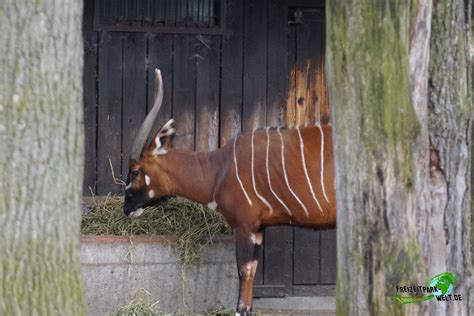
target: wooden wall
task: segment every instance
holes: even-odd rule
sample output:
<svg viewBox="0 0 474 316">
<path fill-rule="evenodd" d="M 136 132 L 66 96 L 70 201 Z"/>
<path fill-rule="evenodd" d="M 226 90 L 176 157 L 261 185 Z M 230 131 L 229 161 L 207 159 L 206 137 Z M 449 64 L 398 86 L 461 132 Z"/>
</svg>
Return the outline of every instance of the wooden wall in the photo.
<svg viewBox="0 0 474 316">
<path fill-rule="evenodd" d="M 152 103 L 154 90 L 152 70 L 156 67 L 162 70 L 165 93 L 164 102 L 156 128 L 172 116 L 176 120 L 177 128 L 176 147 L 201 151 L 215 149 L 227 142 L 240 132 L 267 125 L 304 125 L 329 115 L 323 68 L 323 57 L 321 49 L 324 37 L 324 23 L 317 17 L 322 13 L 321 9 L 309 15 L 308 23 L 297 25 L 292 21 L 292 4 L 282 0 L 226 0 L 226 35 L 174 34 L 161 34 L 93 31 L 93 0 L 85 0 L 84 31 L 85 65 L 84 72 L 84 102 L 86 130 L 86 169 L 84 185 L 84 195 L 94 194 L 120 193 L 121 189 L 112 178 L 112 167 L 116 178 L 125 177 L 131 143 L 138 128 Z M 313 5 L 312 1 L 293 1 L 295 5 Z"/>
<path fill-rule="evenodd" d="M 93 30 L 93 1 L 85 0 L 84 32 L 85 55 L 84 94 L 86 132 L 86 171 L 84 185 L 84 194 L 94 193 L 100 195 L 120 192 L 122 188 L 113 181 L 111 167 L 117 179 L 125 176 L 132 139 L 152 103 L 153 95 L 153 68 L 160 68 L 163 74 L 165 94 L 163 107 L 156 128 L 171 117 L 175 118 L 177 127 L 176 147 L 202 151 L 216 149 L 242 131 L 247 131 L 257 126 L 284 125 L 287 81 L 286 57 L 285 33 L 288 17 L 282 16 L 281 1 L 253 0 L 239 1 L 227 1 L 226 35 L 151 34 L 147 33 L 97 32 Z"/>
<path fill-rule="evenodd" d="M 112 171 L 117 179 L 125 179 L 132 140 L 153 101 L 154 87 L 153 68 L 161 69 L 164 82 L 164 101 L 154 131 L 171 117 L 175 118 L 177 129 L 175 147 L 201 151 L 216 149 L 241 132 L 268 125 L 303 125 L 330 119 L 324 75 L 324 13 L 321 1 L 291 0 L 226 0 L 226 35 L 163 34 L 93 31 L 93 0 L 85 0 L 84 15 L 84 118 L 86 130 L 86 150 L 84 194 L 105 195 L 109 193 L 121 193 L 122 187 L 114 182 Z M 322 232 L 284 227 L 266 229 L 261 263 L 258 268 L 256 296 L 327 294 L 333 294 L 335 279 L 335 231 Z M 296 18 L 298 8 L 303 8 L 304 24 Z"/>
</svg>

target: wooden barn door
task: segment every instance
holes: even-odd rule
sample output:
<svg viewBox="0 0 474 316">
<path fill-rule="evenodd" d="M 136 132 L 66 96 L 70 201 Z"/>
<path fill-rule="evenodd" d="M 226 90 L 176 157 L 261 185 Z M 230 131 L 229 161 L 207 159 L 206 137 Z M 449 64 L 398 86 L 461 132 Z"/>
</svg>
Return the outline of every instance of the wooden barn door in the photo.
<svg viewBox="0 0 474 316">
<path fill-rule="evenodd" d="M 333 295 L 336 281 L 336 230 L 319 231 L 308 229 L 288 227 L 270 227 L 265 230 L 264 246 L 256 280 L 255 296 L 286 296 Z M 286 65 L 287 78 L 286 109 L 286 125 L 291 126 L 302 126 L 312 124 L 316 122 L 326 123 L 330 122 L 330 115 L 324 67 L 325 24 L 324 17 L 324 8 L 308 1 L 293 1 L 289 0 L 286 7 L 284 29 L 280 30 L 276 27 L 276 32 L 283 31 L 287 35 L 280 37 L 280 47 L 284 45 L 287 60 Z"/>
<path fill-rule="evenodd" d="M 330 120 L 329 103 L 324 68 L 325 26 L 324 8 L 306 7 L 294 7 L 289 9 L 289 18 L 288 67 L 290 71 L 287 105 L 287 124 L 302 126 L 318 122 L 327 124 Z M 294 228 L 293 269 L 293 294 L 299 295 L 322 294 L 330 294 L 331 285 L 336 283 L 336 230 L 319 231 L 299 228 Z"/>
</svg>

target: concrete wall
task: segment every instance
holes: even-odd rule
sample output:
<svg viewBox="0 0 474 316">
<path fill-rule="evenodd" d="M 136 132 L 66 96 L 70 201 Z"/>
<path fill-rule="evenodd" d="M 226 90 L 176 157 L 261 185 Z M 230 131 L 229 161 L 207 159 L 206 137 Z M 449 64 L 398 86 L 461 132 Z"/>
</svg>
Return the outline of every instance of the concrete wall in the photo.
<svg viewBox="0 0 474 316">
<path fill-rule="evenodd" d="M 131 299 L 138 289 L 145 289 L 150 293 L 153 301 L 159 300 L 157 305 L 160 311 L 167 312 L 202 312 L 221 307 L 234 308 L 236 304 L 238 283 L 235 261 L 233 241 L 231 236 L 223 236 L 215 239 L 213 244 L 204 254 L 202 263 L 188 267 L 183 280 L 183 271 L 181 262 L 174 249 L 173 238 L 161 237 L 154 238 L 144 237 L 136 237 L 132 239 L 125 237 L 97 237 L 81 237 L 81 255 L 82 271 L 89 315 L 103 315 L 127 304 Z"/>
</svg>

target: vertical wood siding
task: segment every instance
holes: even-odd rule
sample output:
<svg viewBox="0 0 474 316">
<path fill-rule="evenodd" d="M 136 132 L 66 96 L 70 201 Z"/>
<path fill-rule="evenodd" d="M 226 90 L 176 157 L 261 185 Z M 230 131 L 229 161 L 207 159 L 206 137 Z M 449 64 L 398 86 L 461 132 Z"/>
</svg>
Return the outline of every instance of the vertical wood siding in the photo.
<svg viewBox="0 0 474 316">
<path fill-rule="evenodd" d="M 321 18 L 321 4 L 303 0 L 226 0 L 226 35 L 161 34 L 93 31 L 93 0 L 85 0 L 84 25 L 84 116 L 86 131 L 86 159 L 83 195 L 96 194 L 121 193 L 123 188 L 112 177 L 112 168 L 117 179 L 125 179 L 133 137 L 152 105 L 154 96 L 154 68 L 161 69 L 164 82 L 164 99 L 160 114 L 154 125 L 152 134 L 171 117 L 175 118 L 177 129 L 175 147 L 200 151 L 213 150 L 227 143 L 238 134 L 256 127 L 284 125 L 302 125 L 328 119 L 330 115 L 324 76 L 324 22 Z M 320 232 L 289 227 L 271 227 L 266 229 L 256 280 L 255 296 L 331 294 L 335 284 L 335 231 Z M 307 21 L 302 24 L 291 23 L 291 13 L 301 5 Z"/>
</svg>

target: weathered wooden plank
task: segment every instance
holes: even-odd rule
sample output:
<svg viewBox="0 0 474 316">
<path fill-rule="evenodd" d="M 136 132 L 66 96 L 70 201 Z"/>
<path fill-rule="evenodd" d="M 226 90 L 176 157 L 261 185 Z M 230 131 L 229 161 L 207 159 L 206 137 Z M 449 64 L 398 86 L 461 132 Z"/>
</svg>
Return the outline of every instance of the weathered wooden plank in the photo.
<svg viewBox="0 0 474 316">
<path fill-rule="evenodd" d="M 324 38 L 324 10 L 319 8 L 302 9 L 298 8 L 293 10 L 292 38 L 296 42 L 291 44 L 291 57 L 295 62 L 291 69 L 291 80 L 288 87 L 291 91 L 287 100 L 287 115 L 290 126 L 304 126 L 319 121 L 323 114 L 326 118 L 329 114 L 326 89 L 324 78 L 323 67 L 324 60 L 323 56 Z"/>
<path fill-rule="evenodd" d="M 299 125 L 312 124 L 316 121 L 320 122 L 322 117 L 329 118 L 329 110 L 324 73 L 324 10 L 321 8 L 302 9 L 302 22 L 297 29 L 297 49 L 296 90 L 297 110 L 298 114 L 297 121 Z"/>
<path fill-rule="evenodd" d="M 194 150 L 195 146 L 195 90 L 196 86 L 195 81 L 196 76 L 195 51 L 195 36 L 187 35 L 175 35 L 174 40 L 174 54 L 173 67 L 174 71 L 173 80 L 173 113 L 177 113 L 176 122 L 177 131 L 175 139 L 175 145 L 177 148 Z"/>
<path fill-rule="evenodd" d="M 199 36 L 197 45 L 196 58 L 196 128 L 196 151 L 205 151 L 217 149 L 219 144 L 219 94 L 220 38 L 216 36 Z"/>
<path fill-rule="evenodd" d="M 287 0 L 287 5 L 290 7 L 324 7 L 325 5 L 325 0 Z"/>
<path fill-rule="evenodd" d="M 134 139 L 143 121 L 146 114 L 146 78 L 147 40 L 145 34 L 135 33 L 128 33 L 124 35 L 123 52 L 123 107 L 122 111 L 123 115 L 122 120 L 122 177 L 125 180 L 128 170 L 128 163 Z"/>
<path fill-rule="evenodd" d="M 244 39 L 245 43 L 244 48 L 244 77 L 243 100 L 243 130 L 248 131 L 255 127 L 265 126 L 266 120 L 265 116 L 266 98 L 266 83 L 267 73 L 266 69 L 267 57 L 267 0 L 249 0 L 245 2 L 244 12 L 245 16 L 244 23 Z"/>
<path fill-rule="evenodd" d="M 317 284 L 319 285 L 293 285 L 291 295 L 294 296 L 335 296 L 335 291 L 336 285 L 332 284 L 328 285 L 323 284 L 321 285 Z"/>
<path fill-rule="evenodd" d="M 96 9 L 97 7 L 97 10 L 100 6 L 101 11 L 100 13 L 105 17 L 107 18 L 110 17 L 111 14 L 110 9 L 110 2 L 108 1 L 103 1 L 103 3 L 99 5 L 99 1 L 95 0 L 93 1 L 97 3 Z"/>
<path fill-rule="evenodd" d="M 150 34 L 148 40 L 148 57 L 147 72 L 148 78 L 147 85 L 148 103 L 147 101 L 148 111 L 153 106 L 156 89 L 155 74 L 155 69 L 159 69 L 161 71 L 163 82 L 163 91 L 164 93 L 162 106 L 153 126 L 152 130 L 150 134 L 150 138 L 153 137 L 160 127 L 164 125 L 172 116 L 173 80 L 173 35 L 167 34 Z"/>
<path fill-rule="evenodd" d="M 111 18 L 114 20 L 118 20 L 117 18 L 121 16 L 124 9 L 121 9 L 125 6 L 124 5 L 123 1 L 110 1 L 110 8 Z"/>
<path fill-rule="evenodd" d="M 327 83 L 325 66 L 326 36 L 326 24 L 324 19 L 322 26 L 322 53 L 320 65 L 321 69 L 318 73 L 318 79 L 317 77 L 318 85 L 318 89 L 319 89 L 318 93 L 321 99 L 319 105 L 321 110 L 320 113 L 320 122 L 325 125 L 331 121 L 331 114 L 329 100 L 329 93 Z"/>
<path fill-rule="evenodd" d="M 266 88 L 267 92 L 266 107 L 266 115 L 265 124 L 270 126 L 285 125 L 284 120 L 284 109 L 286 101 L 287 63 L 286 55 L 287 45 L 287 11 L 286 0 L 279 0 L 277 1 L 269 1 L 267 6 L 268 14 L 267 26 L 268 30 L 267 43 L 267 83 Z M 264 260 L 264 284 L 273 284 L 286 285 L 285 290 L 290 290 L 292 281 L 292 266 L 293 262 L 292 258 L 293 246 L 293 228 L 289 227 L 269 227 L 265 229 Z"/>
<path fill-rule="evenodd" d="M 285 118 L 285 112 L 287 93 L 287 74 L 288 70 L 287 65 L 287 38 L 288 22 L 287 24 L 288 8 L 286 4 L 286 0 L 268 1 L 268 31 L 267 70 L 267 89 L 266 112 L 266 126 L 279 126 L 286 125 Z"/>
<path fill-rule="evenodd" d="M 255 285 L 253 291 L 253 297 L 284 297 L 289 294 L 288 293 L 288 289 L 289 290 L 286 286 L 282 285 Z"/>
<path fill-rule="evenodd" d="M 281 227 L 268 227 L 265 229 L 264 248 L 265 248 L 264 255 L 264 284 L 273 285 L 291 285 L 292 268 L 293 234 L 293 228 L 289 226 L 283 226 Z"/>
<path fill-rule="evenodd" d="M 293 22 L 288 24 L 287 55 L 287 84 L 285 120 L 287 126 L 294 127 L 296 123 L 296 74 L 295 70 L 296 66 L 296 54 L 297 50 L 296 43 L 297 27 Z M 293 19 L 289 16 L 290 21 Z"/>
<path fill-rule="evenodd" d="M 222 41 L 221 82 L 221 96 L 220 119 L 220 144 L 221 146 L 227 143 L 241 131 L 242 121 L 242 98 L 243 58 L 243 1 L 239 0 L 228 0 L 226 4 L 227 8 L 226 13 L 226 19 L 228 35 L 223 37 Z"/>
<path fill-rule="evenodd" d="M 336 229 L 331 229 L 333 230 L 321 231 L 320 236 L 321 240 L 320 247 L 320 273 L 319 284 L 336 284 L 337 248 L 336 249 L 337 242 L 337 238 Z"/>
<path fill-rule="evenodd" d="M 96 88 L 97 78 L 96 68 L 97 64 L 97 33 L 93 30 L 94 8 L 94 0 L 84 0 L 83 30 L 84 54 L 83 87 L 84 117 L 84 123 L 86 127 L 84 130 L 85 136 L 85 155 L 84 168 L 83 195 L 90 195 L 96 193 L 96 177 L 97 159 L 96 142 L 97 132 L 96 128 L 97 122 L 97 92 Z"/>
<path fill-rule="evenodd" d="M 102 33 L 99 49 L 98 119 L 98 142 L 97 147 L 98 151 L 97 174 L 97 194 L 104 195 L 110 192 L 119 193 L 121 189 L 114 181 L 111 170 L 111 164 L 116 178 L 120 178 L 121 168 L 121 131 L 122 81 L 122 33 Z"/>
<path fill-rule="evenodd" d="M 319 277 L 320 265 L 319 267 L 320 257 L 319 249 L 320 241 L 320 236 L 319 232 L 314 230 L 301 228 L 294 228 L 294 251 L 293 280 L 293 284 L 315 284 L 319 283 Z M 335 244 L 328 244 L 327 247 L 335 247 Z"/>
<path fill-rule="evenodd" d="M 289 46 L 289 62 L 293 64 L 290 72 L 289 91 L 287 101 L 287 116 L 290 126 L 301 126 L 314 123 L 324 117 L 326 122 L 329 117 L 329 111 L 323 65 L 324 61 L 323 51 L 324 47 L 324 16 L 322 8 L 313 8 L 303 9 L 299 8 L 300 22 L 296 20 L 292 27 Z M 323 254 L 329 256 L 325 261 L 332 260 L 331 254 L 320 251 L 320 240 L 323 233 L 325 237 L 327 232 L 321 233 L 317 231 L 306 230 L 299 228 L 295 228 L 294 253 L 294 284 L 302 284 L 333 283 L 331 277 L 335 272 L 335 265 L 331 268 L 331 264 L 325 266 L 323 275 L 328 276 L 322 281 L 321 267 Z M 327 249 L 335 250 L 335 241 L 328 240 L 324 245 Z"/>
</svg>

